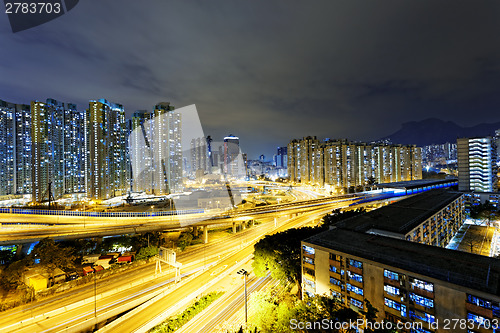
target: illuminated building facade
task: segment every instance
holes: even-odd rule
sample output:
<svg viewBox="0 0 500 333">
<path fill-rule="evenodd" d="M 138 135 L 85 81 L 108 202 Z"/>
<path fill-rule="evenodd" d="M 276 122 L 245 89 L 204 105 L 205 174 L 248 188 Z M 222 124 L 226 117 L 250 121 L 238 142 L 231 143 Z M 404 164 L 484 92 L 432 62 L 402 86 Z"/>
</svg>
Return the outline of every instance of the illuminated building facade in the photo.
<svg viewBox="0 0 500 333">
<path fill-rule="evenodd" d="M 133 190 L 162 195 L 182 191 L 183 187 L 182 180 L 182 145 L 181 116 L 169 102 L 163 102 L 156 105 L 152 112 L 142 111 L 135 112 L 131 122 L 131 131 L 129 137 L 130 160 L 132 167 Z"/>
<path fill-rule="evenodd" d="M 287 157 L 288 159 L 287 152 L 287 147 L 278 147 L 277 150 L 277 154 L 273 156 L 273 160 L 274 164 L 276 167 L 278 176 L 281 177 L 287 177 Z"/>
<path fill-rule="evenodd" d="M 346 229 L 373 234 L 442 247 L 446 246 L 465 221 L 465 214 L 464 197 L 462 193 L 452 192 L 442 189 L 434 189 L 411 197 L 401 200 L 368 213 L 354 217 L 347 222 L 339 222 L 338 226 Z"/>
<path fill-rule="evenodd" d="M 497 190 L 497 164 L 496 145 L 494 139 L 490 137 L 482 138 L 459 138 L 457 141 L 459 191 L 493 192 Z"/>
<path fill-rule="evenodd" d="M 342 303 L 358 311 L 366 310 L 365 298 L 378 310 L 377 319 L 398 323 L 413 322 L 420 323 L 421 328 L 412 332 L 494 332 L 492 325 L 500 319 L 500 289 L 498 283 L 500 276 L 500 263 L 494 258 L 386 237 L 342 229 L 333 229 L 302 241 L 302 283 L 305 292 L 309 294 L 327 294 L 337 299 Z M 446 329 L 444 323 L 453 319 L 465 321 L 469 324 Z"/>
<path fill-rule="evenodd" d="M 16 104 L 15 121 L 15 178 L 15 194 L 23 194 L 32 193 L 32 181 L 31 177 L 32 163 L 32 150 L 31 127 L 31 112 L 30 105 L 24 104 Z"/>
<path fill-rule="evenodd" d="M 418 332 L 448 332 L 442 323 L 453 318 L 470 320 L 475 326 L 473 332 L 493 332 L 485 324 L 500 318 L 500 265 L 497 259 L 442 248 L 464 220 L 463 194 L 437 190 L 432 190 L 356 217 L 351 220 L 340 221 L 330 230 L 311 237 L 302 242 L 302 285 L 307 294 L 327 294 L 358 311 L 366 310 L 365 298 L 378 310 L 377 319 L 395 322 L 419 322 L 422 326 Z M 468 327 L 454 327 L 453 332 L 467 332 Z M 408 233 L 419 233 L 417 238 L 409 238 Z"/>
<path fill-rule="evenodd" d="M 6 195 L 15 193 L 15 136 L 15 121 L 16 111 L 15 104 L 0 101 L 0 195 Z"/>
<path fill-rule="evenodd" d="M 88 197 L 97 200 L 103 200 L 116 196 L 125 194 L 129 187 L 129 181 L 127 178 L 129 168 L 128 164 L 129 160 L 127 156 L 128 151 L 127 142 L 128 136 L 124 110 L 123 106 L 119 104 L 111 103 L 104 99 L 89 102 L 89 108 L 86 113 L 86 120 L 85 124 L 87 155 L 87 160 L 85 169 L 86 181 L 86 192 Z"/>
<path fill-rule="evenodd" d="M 231 134 L 231 135 L 224 137 L 223 166 L 223 170 L 226 175 L 233 178 L 240 178 L 246 176 L 246 171 L 244 162 L 241 155 L 239 144 L 239 138 Z"/>
<path fill-rule="evenodd" d="M 415 146 L 358 143 L 345 140 L 329 140 L 321 142 L 314 137 L 307 137 L 301 140 L 292 140 L 288 146 L 288 172 L 291 181 L 322 186 L 328 185 L 334 187 L 338 193 L 345 193 L 359 190 L 372 183 L 380 183 L 422 179 L 421 149 Z"/>
<path fill-rule="evenodd" d="M 147 139 L 153 137 L 151 132 L 146 132 L 147 129 L 149 130 L 149 125 L 146 129 L 146 124 L 151 118 L 151 113 L 144 110 L 139 110 L 134 113 L 131 122 L 132 131 L 129 137 L 129 146 L 132 165 L 132 190 L 138 192 L 146 192 L 151 193 L 152 189 L 153 176 L 152 171 L 152 162 L 153 158 L 149 140 Z"/>
<path fill-rule="evenodd" d="M 47 99 L 46 103 L 38 101 L 32 101 L 31 106 L 31 127 L 32 149 L 32 170 L 31 174 L 32 182 L 32 202 L 40 202 L 49 200 L 49 186 L 54 199 L 60 198 L 64 193 L 65 178 L 64 167 L 64 124 L 65 104 L 53 99 Z"/>
<path fill-rule="evenodd" d="M 78 111 L 75 104 L 68 104 L 64 110 L 64 139 L 63 143 L 64 149 L 64 193 L 81 193 L 85 192 L 85 159 L 86 155 L 85 140 L 85 113 Z"/>
<path fill-rule="evenodd" d="M 31 154 L 31 114 L 29 105 L 10 103 L 0 100 L 0 195 L 21 194 L 31 193 L 31 171 L 32 167 Z"/>
<path fill-rule="evenodd" d="M 191 171 L 191 175 L 202 176 L 206 173 L 211 173 L 211 165 L 209 157 L 209 152 L 207 143 L 207 139 L 203 137 L 200 138 L 195 138 L 191 140 L 191 163 L 190 167 Z"/>
<path fill-rule="evenodd" d="M 153 137 L 152 135 L 153 163 L 153 193 L 158 195 L 179 192 L 183 190 L 182 173 L 182 147 L 181 116 L 179 112 L 174 112 L 175 108 L 167 102 L 163 102 L 156 105 L 153 112 L 153 121 L 151 122 Z"/>
</svg>

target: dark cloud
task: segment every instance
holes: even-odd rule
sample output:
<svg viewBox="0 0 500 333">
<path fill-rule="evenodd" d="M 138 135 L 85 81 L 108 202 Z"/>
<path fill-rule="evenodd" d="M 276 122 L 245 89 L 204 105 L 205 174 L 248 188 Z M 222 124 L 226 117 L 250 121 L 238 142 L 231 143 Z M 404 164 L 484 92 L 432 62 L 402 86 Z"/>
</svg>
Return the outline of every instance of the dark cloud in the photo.
<svg viewBox="0 0 500 333">
<path fill-rule="evenodd" d="M 368 140 L 378 138 L 396 131 L 402 122 L 437 117 L 464 125 L 499 121 L 500 89 L 500 4 L 496 1 L 417 1 L 413 2 L 343 1 L 317 1 L 313 4 L 300 1 L 235 2 L 219 1 L 149 2 L 104 0 L 80 2 L 71 12 L 51 22 L 23 32 L 11 34 L 6 15 L 0 18 L 0 98 L 16 102 L 51 97 L 76 103 L 83 110 L 90 99 L 103 98 L 123 104 L 129 114 L 138 109 L 150 108 L 159 101 L 169 101 L 177 107 L 196 104 L 205 132 L 215 138 L 232 133 L 240 136 L 243 149 L 254 157 L 262 153 L 270 156 L 278 145 L 285 145 L 292 138 L 310 135 Z"/>
</svg>

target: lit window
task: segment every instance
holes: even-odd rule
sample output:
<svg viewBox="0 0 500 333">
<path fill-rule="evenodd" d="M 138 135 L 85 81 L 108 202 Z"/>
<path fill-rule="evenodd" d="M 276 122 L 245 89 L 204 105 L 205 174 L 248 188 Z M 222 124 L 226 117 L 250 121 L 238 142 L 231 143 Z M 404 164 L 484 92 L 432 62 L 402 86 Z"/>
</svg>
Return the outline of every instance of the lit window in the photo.
<svg viewBox="0 0 500 333">
<path fill-rule="evenodd" d="M 413 311 L 411 310 L 409 311 L 410 319 L 418 319 L 424 321 L 424 322 L 433 323 L 435 322 L 435 318 L 434 315 L 429 314 L 424 312 L 425 313 L 422 313 L 418 311 Z"/>
<path fill-rule="evenodd" d="M 387 298 L 384 298 L 384 303 L 386 307 L 392 308 L 398 311 L 402 310 L 401 309 L 401 305 L 400 303 Z"/>
<path fill-rule="evenodd" d="M 415 303 L 424 307 L 431 308 L 435 307 L 434 306 L 434 301 L 431 299 L 418 295 L 413 293 L 409 293 L 409 296 L 411 300 L 415 302 Z"/>
<path fill-rule="evenodd" d="M 341 284 L 341 281 L 332 277 L 330 277 L 330 283 L 334 285 L 341 286 L 342 282 Z"/>
<path fill-rule="evenodd" d="M 489 320 L 482 316 L 471 313 L 467 313 L 467 318 L 468 320 L 472 320 L 475 323 L 481 326 L 486 326 L 484 325 L 487 320 L 489 321 Z"/>
<path fill-rule="evenodd" d="M 359 307 L 357 308 L 363 309 L 363 304 L 362 302 L 358 300 L 353 298 L 349 298 L 349 303 L 354 306 Z"/>
<path fill-rule="evenodd" d="M 399 274 L 395 272 L 394 272 L 384 269 L 384 277 L 385 277 L 392 280 L 399 280 Z"/>
<path fill-rule="evenodd" d="M 396 287 L 389 285 L 384 285 L 384 291 L 390 295 L 396 296 L 400 296 L 400 289 Z"/>
<path fill-rule="evenodd" d="M 474 296 L 469 294 L 467 294 L 467 302 L 483 308 L 490 309 L 492 308 L 492 302 L 488 300 L 483 299 L 479 297 Z"/>
<path fill-rule="evenodd" d="M 304 245 L 303 244 L 303 249 L 305 253 L 312 255 L 316 254 L 315 253 L 315 249 L 311 247 Z"/>
<path fill-rule="evenodd" d="M 350 279 L 354 280 L 358 282 L 362 283 L 363 281 L 362 275 L 357 274 L 350 271 L 347 271 L 349 278 Z"/>
<path fill-rule="evenodd" d="M 314 259 L 307 257 L 303 257 L 303 261 L 306 263 L 313 265 L 314 265 Z"/>
<path fill-rule="evenodd" d="M 428 282 L 423 281 L 415 278 L 410 278 L 410 285 L 412 289 L 418 288 L 424 290 L 431 292 L 433 292 L 433 284 Z"/>
<path fill-rule="evenodd" d="M 362 262 L 352 259 L 349 259 L 349 265 L 352 266 L 362 269 Z"/>
<path fill-rule="evenodd" d="M 359 295 L 363 295 L 363 289 L 360 288 L 355 286 L 348 283 L 346 285 L 346 289 L 349 291 L 351 291 Z"/>
</svg>

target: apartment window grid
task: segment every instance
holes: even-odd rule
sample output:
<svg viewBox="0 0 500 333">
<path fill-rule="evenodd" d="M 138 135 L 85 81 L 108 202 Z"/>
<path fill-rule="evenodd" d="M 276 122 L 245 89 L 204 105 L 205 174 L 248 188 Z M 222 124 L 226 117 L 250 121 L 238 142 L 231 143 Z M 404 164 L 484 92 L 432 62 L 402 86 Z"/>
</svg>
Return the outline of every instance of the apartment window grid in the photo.
<svg viewBox="0 0 500 333">
<path fill-rule="evenodd" d="M 421 321 L 427 323 L 435 323 L 434 284 L 419 278 L 410 276 L 391 269 L 384 269 L 383 275 L 384 277 L 384 302 L 386 309 L 386 318 L 396 318 L 401 321 Z"/>
</svg>

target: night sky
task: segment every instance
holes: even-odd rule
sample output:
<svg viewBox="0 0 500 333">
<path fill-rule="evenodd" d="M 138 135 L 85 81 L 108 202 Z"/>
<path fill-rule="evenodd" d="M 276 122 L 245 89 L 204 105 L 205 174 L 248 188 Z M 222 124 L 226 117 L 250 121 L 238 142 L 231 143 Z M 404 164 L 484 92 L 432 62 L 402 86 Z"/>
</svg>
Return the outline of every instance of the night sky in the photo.
<svg viewBox="0 0 500 333">
<path fill-rule="evenodd" d="M 87 108 L 89 99 L 105 98 L 124 105 L 128 115 L 139 109 L 151 109 L 159 101 L 169 101 L 177 107 L 196 104 L 205 133 L 218 140 L 231 133 L 240 137 L 242 150 L 254 158 L 263 153 L 270 158 L 278 146 L 285 145 L 292 139 L 309 135 L 360 140 L 373 140 L 396 132 L 404 122 L 434 117 L 453 121 L 462 126 L 500 121 L 500 1 L 494 1 L 234 1 L 181 1 L 83 0 L 67 14 L 43 25 L 13 34 L 5 13 L 0 13 L 0 99 L 17 103 L 28 103 L 33 99 L 44 100 L 49 97 L 77 104 L 80 110 Z"/>
</svg>

